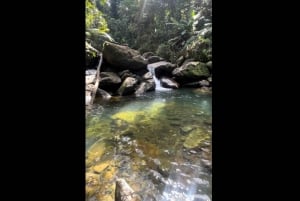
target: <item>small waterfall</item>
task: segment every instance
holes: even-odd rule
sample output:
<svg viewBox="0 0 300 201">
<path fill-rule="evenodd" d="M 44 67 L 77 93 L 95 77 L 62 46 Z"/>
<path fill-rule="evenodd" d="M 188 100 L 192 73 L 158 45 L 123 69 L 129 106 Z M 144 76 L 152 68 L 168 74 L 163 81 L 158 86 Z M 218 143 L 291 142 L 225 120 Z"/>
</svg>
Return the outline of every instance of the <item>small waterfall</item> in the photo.
<svg viewBox="0 0 300 201">
<path fill-rule="evenodd" d="M 160 82 L 157 78 L 155 74 L 155 68 L 148 65 L 147 68 L 149 72 L 153 75 L 153 78 L 155 82 L 155 91 L 169 91 L 173 89 L 170 88 L 165 88 L 161 86 Z"/>
</svg>

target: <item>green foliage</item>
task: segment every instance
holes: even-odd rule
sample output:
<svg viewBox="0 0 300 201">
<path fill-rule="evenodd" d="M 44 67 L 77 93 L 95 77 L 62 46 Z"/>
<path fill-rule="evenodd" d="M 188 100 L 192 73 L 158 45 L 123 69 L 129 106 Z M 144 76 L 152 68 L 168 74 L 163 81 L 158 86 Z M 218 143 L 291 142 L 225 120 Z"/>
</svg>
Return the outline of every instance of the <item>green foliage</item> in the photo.
<svg viewBox="0 0 300 201">
<path fill-rule="evenodd" d="M 106 20 L 105 19 L 103 16 L 102 12 L 98 10 L 95 4 L 95 2 L 93 2 L 90 0 L 86 0 L 86 18 L 85 16 L 86 24 L 86 29 L 88 29 L 95 28 L 99 30 L 99 32 L 104 32 L 104 33 L 109 31 Z"/>
<path fill-rule="evenodd" d="M 176 60 L 176 57 L 184 55 L 188 58 L 193 58 L 197 60 L 205 61 L 211 59 L 211 32 L 204 36 L 199 33 L 204 29 L 207 23 L 211 22 L 211 0 L 120 0 L 86 0 L 87 7 L 86 18 L 86 24 L 87 30 L 92 29 L 98 29 L 100 34 L 109 32 L 116 42 L 130 46 L 131 48 L 138 49 L 141 53 L 149 51 L 155 52 L 160 56 L 172 61 Z M 87 38 L 94 40 L 95 37 L 93 33 Z"/>
</svg>

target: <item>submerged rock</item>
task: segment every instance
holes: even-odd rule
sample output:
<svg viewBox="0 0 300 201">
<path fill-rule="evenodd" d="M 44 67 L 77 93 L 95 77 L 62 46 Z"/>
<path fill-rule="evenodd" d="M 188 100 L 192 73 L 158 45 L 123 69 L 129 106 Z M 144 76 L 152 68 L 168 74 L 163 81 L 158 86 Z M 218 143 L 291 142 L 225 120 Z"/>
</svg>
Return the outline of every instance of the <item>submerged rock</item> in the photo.
<svg viewBox="0 0 300 201">
<path fill-rule="evenodd" d="M 141 200 L 140 196 L 138 196 L 125 180 L 120 178 L 116 180 L 115 197 L 115 201 L 141 201 Z"/>
<path fill-rule="evenodd" d="M 94 166 L 93 169 L 94 172 L 99 174 L 100 173 L 104 170 L 109 166 L 109 163 L 107 162 L 101 162 L 103 163 Z"/>
<path fill-rule="evenodd" d="M 86 167 L 88 167 L 92 165 L 94 163 L 100 160 L 102 156 L 103 155 L 105 150 L 105 146 L 104 142 L 95 142 L 97 143 L 93 144 L 87 152 L 86 159 Z"/>
<path fill-rule="evenodd" d="M 99 176 L 98 174 L 94 174 L 94 173 L 87 172 L 85 176 L 86 177 L 85 181 L 86 179 L 86 184 L 85 189 L 86 193 L 86 197 L 90 197 L 93 196 L 99 187 L 100 183 Z"/>
<path fill-rule="evenodd" d="M 204 132 L 204 130 L 200 128 L 195 128 L 197 129 L 192 130 L 186 138 L 183 145 L 186 148 L 190 149 L 198 147 L 200 145 L 206 141 L 210 138 L 208 133 Z"/>
</svg>

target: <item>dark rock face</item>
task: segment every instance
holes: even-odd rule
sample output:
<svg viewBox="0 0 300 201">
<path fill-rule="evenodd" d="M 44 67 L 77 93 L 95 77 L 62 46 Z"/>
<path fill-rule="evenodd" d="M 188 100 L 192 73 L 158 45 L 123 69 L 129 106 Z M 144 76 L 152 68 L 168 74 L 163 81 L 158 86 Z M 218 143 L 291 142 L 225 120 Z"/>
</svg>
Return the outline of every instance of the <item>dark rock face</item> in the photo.
<svg viewBox="0 0 300 201">
<path fill-rule="evenodd" d="M 175 68 L 176 70 L 176 65 L 169 62 L 163 61 L 158 61 L 160 62 L 156 62 L 154 63 L 148 64 L 148 68 L 153 69 L 154 69 L 155 74 L 158 79 L 162 77 L 163 76 L 171 77 L 172 76 L 172 72 Z"/>
<path fill-rule="evenodd" d="M 161 84 L 161 86 L 167 88 L 171 88 L 175 89 L 179 88 L 179 84 L 175 81 L 170 78 L 164 77 L 163 76 L 160 80 Z"/>
<path fill-rule="evenodd" d="M 158 79 L 159 79 L 164 76 L 171 77 L 172 75 L 172 71 L 177 67 L 176 65 L 169 62 L 162 61 L 160 62 L 154 63 L 157 64 L 155 70 L 155 74 Z"/>
<path fill-rule="evenodd" d="M 119 76 L 115 73 L 111 72 L 102 72 L 100 73 L 100 77 L 99 88 L 100 88 L 106 91 L 113 92 L 114 92 L 119 88 L 121 84 L 121 80 Z"/>
<path fill-rule="evenodd" d="M 175 68 L 172 73 L 175 78 L 176 81 L 183 84 L 190 82 L 197 81 L 208 78 L 210 74 L 208 69 L 205 63 L 199 62 L 189 62 L 185 64 L 178 68 Z"/>
<path fill-rule="evenodd" d="M 108 42 L 105 42 L 104 45 L 103 52 L 103 56 L 106 61 L 111 65 L 119 69 L 126 69 L 133 70 L 146 69 L 148 62 L 144 57 L 140 55 L 140 53 L 136 50 L 132 49 L 127 46 L 124 46 Z"/>
<path fill-rule="evenodd" d="M 118 84 L 122 82 L 121 81 L 120 77 L 116 74 L 112 72 L 101 72 L 100 75 L 101 79 L 100 81 L 100 85 Z"/>
<path fill-rule="evenodd" d="M 127 77 L 123 82 L 119 89 L 117 91 L 118 94 L 122 96 L 123 95 L 129 95 L 134 93 L 136 86 L 137 88 L 138 80 L 135 78 L 131 77 Z"/>
</svg>

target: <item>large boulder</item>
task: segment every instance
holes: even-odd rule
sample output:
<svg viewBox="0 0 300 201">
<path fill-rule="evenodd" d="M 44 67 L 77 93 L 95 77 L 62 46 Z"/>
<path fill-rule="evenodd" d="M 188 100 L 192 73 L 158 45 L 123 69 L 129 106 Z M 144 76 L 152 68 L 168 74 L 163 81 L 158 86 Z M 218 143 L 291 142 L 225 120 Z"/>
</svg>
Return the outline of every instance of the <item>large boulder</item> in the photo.
<svg viewBox="0 0 300 201">
<path fill-rule="evenodd" d="M 129 95 L 134 93 L 136 86 L 137 88 L 138 80 L 135 78 L 131 77 L 127 77 L 123 82 L 119 89 L 118 89 L 117 93 L 122 96 L 123 95 Z"/>
<path fill-rule="evenodd" d="M 180 83 L 186 83 L 190 82 L 197 81 L 208 78 L 210 75 L 209 71 L 205 63 L 199 62 L 189 62 L 179 67 L 174 69 L 172 73 L 176 81 Z"/>
<path fill-rule="evenodd" d="M 113 43 L 107 42 L 104 43 L 103 52 L 103 58 L 111 65 L 119 69 L 128 69 L 133 70 L 146 69 L 147 67 L 148 61 L 142 56 L 140 54 L 137 50 L 132 49 L 127 46 L 124 46 Z"/>
<path fill-rule="evenodd" d="M 161 62 L 157 62 L 153 64 L 151 64 L 155 66 L 155 74 L 158 79 L 162 77 L 163 76 L 168 76 L 168 77 L 172 76 L 172 71 L 177 67 L 176 65 L 169 62 L 163 61 L 159 61 Z"/>
</svg>

